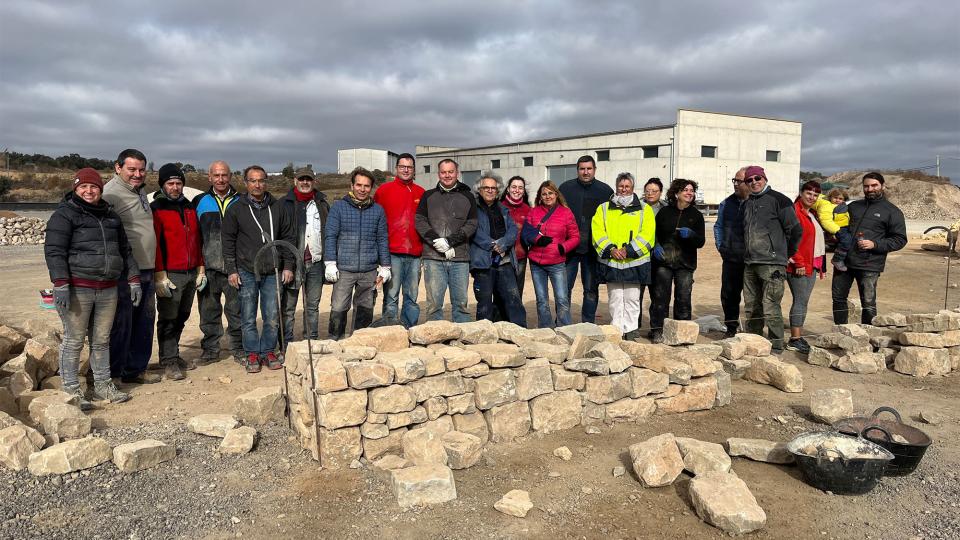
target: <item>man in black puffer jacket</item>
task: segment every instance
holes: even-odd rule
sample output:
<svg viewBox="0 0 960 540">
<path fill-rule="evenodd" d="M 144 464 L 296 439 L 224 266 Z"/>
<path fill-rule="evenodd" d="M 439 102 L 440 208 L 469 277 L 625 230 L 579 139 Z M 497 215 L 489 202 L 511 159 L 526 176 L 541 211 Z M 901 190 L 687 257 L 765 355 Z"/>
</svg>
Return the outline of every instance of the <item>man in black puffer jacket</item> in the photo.
<svg viewBox="0 0 960 540">
<path fill-rule="evenodd" d="M 745 179 L 751 190 L 751 195 L 744 205 L 744 239 L 745 243 L 744 302 L 747 318 L 747 330 L 751 333 L 761 335 L 766 324 L 768 338 L 772 343 L 773 352 L 779 354 L 783 349 L 783 324 L 781 306 L 788 261 L 797 251 L 802 235 L 802 229 L 796 216 L 792 201 L 784 195 L 769 188 L 763 167 L 749 166 L 745 172 Z"/>
<path fill-rule="evenodd" d="M 725 325 L 727 329 L 725 337 L 733 337 L 739 328 L 740 305 L 743 288 L 745 246 L 743 225 L 744 213 L 744 204 L 750 195 L 750 188 L 744 181 L 746 166 L 737 171 L 732 181 L 734 192 L 720 203 L 714 229 L 714 236 L 717 249 L 722 259 L 721 288 L 720 295 Z"/>
<path fill-rule="evenodd" d="M 862 179 L 864 199 L 847 204 L 850 217 L 850 230 L 856 242 L 846 258 L 847 271 L 834 273 L 832 284 L 833 315 L 835 324 L 846 324 L 848 320 L 847 298 L 854 279 L 857 283 L 862 307 L 861 322 L 869 325 L 877 314 L 876 303 L 876 288 L 880 273 L 884 270 L 887 253 L 902 249 L 907 243 L 905 221 L 902 211 L 883 196 L 885 178 L 879 173 L 870 171 Z"/>
</svg>

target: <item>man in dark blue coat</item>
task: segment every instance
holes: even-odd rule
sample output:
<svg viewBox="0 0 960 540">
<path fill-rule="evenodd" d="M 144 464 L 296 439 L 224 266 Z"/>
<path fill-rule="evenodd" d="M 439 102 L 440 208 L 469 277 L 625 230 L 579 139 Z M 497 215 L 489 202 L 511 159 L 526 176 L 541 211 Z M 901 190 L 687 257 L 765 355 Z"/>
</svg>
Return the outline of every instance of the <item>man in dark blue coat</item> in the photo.
<svg viewBox="0 0 960 540">
<path fill-rule="evenodd" d="M 744 260 L 745 249 L 743 225 L 744 204 L 750 195 L 750 188 L 744 181 L 746 166 L 737 171 L 732 181 L 734 192 L 720 203 L 714 229 L 715 244 L 722 259 L 721 291 L 720 295 L 726 329 L 726 337 L 734 337 L 739 327 L 740 304 L 743 290 Z"/>
</svg>

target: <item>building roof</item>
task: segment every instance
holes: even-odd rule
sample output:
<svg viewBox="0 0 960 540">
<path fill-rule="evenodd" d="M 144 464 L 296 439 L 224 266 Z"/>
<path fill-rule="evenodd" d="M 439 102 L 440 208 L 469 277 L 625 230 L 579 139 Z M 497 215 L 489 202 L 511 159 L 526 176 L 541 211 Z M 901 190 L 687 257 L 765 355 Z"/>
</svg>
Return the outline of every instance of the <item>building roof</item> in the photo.
<svg viewBox="0 0 960 540">
<path fill-rule="evenodd" d="M 701 110 L 700 109 L 680 108 L 677 112 L 682 111 L 729 116 L 767 120 L 776 121 L 796 123 L 802 123 L 801 121 L 786 119 L 769 117 L 749 115 L 742 114 L 721 112 Z"/>
</svg>

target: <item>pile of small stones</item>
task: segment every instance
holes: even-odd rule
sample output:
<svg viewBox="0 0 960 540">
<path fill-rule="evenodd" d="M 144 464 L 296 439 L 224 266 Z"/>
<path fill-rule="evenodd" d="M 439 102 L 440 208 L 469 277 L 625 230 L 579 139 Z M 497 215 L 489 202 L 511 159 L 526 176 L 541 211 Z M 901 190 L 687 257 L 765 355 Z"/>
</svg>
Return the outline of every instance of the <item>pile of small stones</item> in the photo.
<svg viewBox="0 0 960 540">
<path fill-rule="evenodd" d="M 7 245 L 39 245 L 44 243 L 46 227 L 46 221 L 39 218 L 13 217 L 0 217 L 0 246 Z"/>
</svg>

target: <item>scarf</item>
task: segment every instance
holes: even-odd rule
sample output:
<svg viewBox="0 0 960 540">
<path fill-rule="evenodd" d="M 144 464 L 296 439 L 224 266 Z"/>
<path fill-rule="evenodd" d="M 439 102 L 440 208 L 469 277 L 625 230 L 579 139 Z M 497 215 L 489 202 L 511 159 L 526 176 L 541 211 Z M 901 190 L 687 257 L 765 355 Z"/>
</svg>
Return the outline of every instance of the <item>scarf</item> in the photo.
<svg viewBox="0 0 960 540">
<path fill-rule="evenodd" d="M 312 190 L 306 193 L 303 193 L 296 189 L 293 189 L 297 201 L 301 202 L 306 203 L 314 199 L 316 191 Z"/>
<path fill-rule="evenodd" d="M 630 194 L 632 195 L 627 195 L 623 196 L 615 195 L 612 200 L 618 206 L 625 208 L 633 202 L 634 195 Z"/>
<path fill-rule="evenodd" d="M 362 201 L 358 199 L 351 190 L 348 195 L 355 206 L 362 209 L 367 207 L 372 206 L 373 202 L 372 198 L 368 197 Z"/>
<path fill-rule="evenodd" d="M 96 216 L 101 217 L 106 214 L 110 207 L 108 203 L 101 198 L 96 204 L 91 204 L 87 202 L 74 192 L 71 195 L 71 200 L 84 210 Z"/>
<path fill-rule="evenodd" d="M 515 207 L 520 205 L 526 202 L 523 198 L 513 198 L 508 192 L 505 196 L 504 202 L 506 202 L 510 205 Z"/>
</svg>

